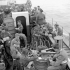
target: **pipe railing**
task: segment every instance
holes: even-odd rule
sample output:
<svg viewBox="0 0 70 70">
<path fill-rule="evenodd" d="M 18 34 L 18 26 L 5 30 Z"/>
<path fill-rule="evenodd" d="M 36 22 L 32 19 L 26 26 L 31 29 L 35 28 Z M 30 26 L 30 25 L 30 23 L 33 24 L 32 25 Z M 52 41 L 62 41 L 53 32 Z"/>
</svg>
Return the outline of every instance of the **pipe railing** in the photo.
<svg viewBox="0 0 70 70">
<path fill-rule="evenodd" d="M 68 40 L 69 44 L 67 44 L 63 39 L 62 42 L 63 40 L 62 46 L 63 48 L 63 42 L 69 49 L 70 47 L 70 33 L 66 30 L 62 27 L 64 26 L 59 25 L 59 26 L 62 30 L 62 35 L 63 33 L 62 37 L 64 37 L 62 38 L 67 37 L 66 40 L 68 37 Z M 52 25 L 54 29 L 53 19 L 52 17 Z M 64 32 L 67 33 L 68 36 L 66 36 L 65 37 Z M 57 23 L 57 22 L 56 21 L 56 23 Z"/>
<path fill-rule="evenodd" d="M 61 26 L 60 25 L 58 26 L 62 29 L 63 35 L 62 35 L 64 39 L 65 36 L 67 40 L 69 44 L 67 44 L 63 39 L 63 43 L 70 49 L 70 33 Z M 68 36 L 66 36 L 64 34 L 64 30 L 66 32 Z M 62 46 L 63 48 L 63 44 L 61 42 Z"/>
<path fill-rule="evenodd" d="M 69 48 L 70 46 L 70 32 L 69 34 Z"/>
</svg>

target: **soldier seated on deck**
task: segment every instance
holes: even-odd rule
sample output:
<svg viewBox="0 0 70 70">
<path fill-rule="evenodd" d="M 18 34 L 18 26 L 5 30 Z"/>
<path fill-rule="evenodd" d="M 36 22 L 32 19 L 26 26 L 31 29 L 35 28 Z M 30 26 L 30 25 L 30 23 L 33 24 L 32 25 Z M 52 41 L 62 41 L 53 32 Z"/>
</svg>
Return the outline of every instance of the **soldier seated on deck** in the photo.
<svg viewBox="0 0 70 70">
<path fill-rule="evenodd" d="M 17 67 L 20 66 L 20 68 L 21 68 L 20 64 L 23 65 L 23 70 L 24 70 L 24 66 L 25 68 L 31 60 L 32 61 L 37 57 L 31 57 L 33 58 L 28 57 L 28 49 L 27 48 L 23 48 L 21 53 L 18 49 L 14 48 L 16 47 L 16 45 L 12 45 L 14 46 L 11 46 L 11 54 L 13 58 L 17 59 L 18 58 L 17 62 L 19 63 L 16 63 Z M 21 69 L 17 69 L 20 70 L 21 70 Z M 15 65 L 15 64 L 14 63 L 14 65 Z"/>
<path fill-rule="evenodd" d="M 17 46 L 19 48 L 20 47 L 19 44 L 18 44 L 19 42 L 17 42 L 15 41 L 16 44 L 13 44 L 12 42 L 14 42 L 14 40 L 11 42 L 11 46 L 10 46 L 11 51 L 10 51 L 13 58 L 13 69 L 15 69 L 15 67 L 17 67 L 17 70 L 22 70 L 22 68 L 20 62 L 19 62 L 19 59 L 23 56 L 21 54 L 20 51 L 17 49 Z M 12 45 L 13 44 L 13 45 Z"/>
<path fill-rule="evenodd" d="M 22 68 L 19 60 L 22 58 L 24 58 L 24 54 L 23 56 L 21 52 L 24 50 L 22 49 L 21 51 L 20 47 L 22 44 L 21 45 L 20 40 L 21 36 L 20 38 L 18 34 L 19 33 L 15 34 L 15 38 L 11 41 L 11 47 L 10 45 L 11 50 L 11 54 L 13 58 L 14 60 L 15 58 L 14 65 L 14 69 L 16 66 L 18 70 L 22 70 Z"/>
<path fill-rule="evenodd" d="M 17 47 L 22 48 L 27 47 L 27 40 L 25 35 L 19 32 L 20 33 L 16 33 L 15 36 L 15 37 L 11 42 L 12 47 L 13 45 L 17 45 Z"/>
<path fill-rule="evenodd" d="M 54 55 L 52 59 L 50 59 L 50 62 L 51 66 L 49 66 L 47 70 L 64 70 L 66 68 L 66 64 L 62 64 L 64 60 L 65 61 L 68 57 L 68 56 L 67 52 L 63 49 L 62 48 L 59 52 L 58 48 L 59 47 L 55 48 L 55 51 L 58 53 Z"/>
</svg>

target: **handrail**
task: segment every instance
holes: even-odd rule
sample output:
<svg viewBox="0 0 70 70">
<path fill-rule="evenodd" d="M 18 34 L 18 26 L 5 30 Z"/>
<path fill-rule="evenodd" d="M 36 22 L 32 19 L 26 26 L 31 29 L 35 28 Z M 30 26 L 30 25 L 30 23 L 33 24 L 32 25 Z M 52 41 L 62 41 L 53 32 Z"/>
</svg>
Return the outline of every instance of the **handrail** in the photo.
<svg viewBox="0 0 70 70">
<path fill-rule="evenodd" d="M 64 29 L 63 26 L 59 25 L 60 28 L 62 28 L 63 33 L 64 33 L 64 31 L 67 33 L 68 33 L 69 36 L 68 36 L 69 37 L 69 40 L 68 40 L 69 44 L 66 44 L 64 41 L 63 42 L 67 48 L 68 47 L 70 49 L 70 33 L 68 31 Z M 63 34 L 64 35 L 64 34 Z"/>
<path fill-rule="evenodd" d="M 70 51 L 70 47 L 63 41 L 63 44 L 68 48 L 69 48 Z"/>
<path fill-rule="evenodd" d="M 63 26 L 59 25 L 59 27 L 63 28 L 63 32 L 65 30 L 65 32 L 69 34 L 69 32 L 65 29 L 64 28 Z"/>
</svg>

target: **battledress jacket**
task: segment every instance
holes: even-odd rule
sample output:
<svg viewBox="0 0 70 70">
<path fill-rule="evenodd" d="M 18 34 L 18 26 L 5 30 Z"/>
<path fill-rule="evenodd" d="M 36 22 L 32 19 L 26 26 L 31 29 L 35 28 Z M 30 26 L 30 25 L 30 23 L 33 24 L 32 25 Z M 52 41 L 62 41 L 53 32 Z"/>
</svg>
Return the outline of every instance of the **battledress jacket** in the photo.
<svg viewBox="0 0 70 70">
<path fill-rule="evenodd" d="M 20 22 L 20 24 L 17 24 L 17 27 L 20 32 L 22 32 L 23 28 L 23 26 Z"/>
<path fill-rule="evenodd" d="M 56 58 L 56 61 L 51 62 L 51 65 L 57 67 L 55 66 L 60 66 L 58 65 L 63 64 L 61 63 L 65 60 L 67 60 L 68 56 L 67 52 L 63 49 L 61 49 L 63 50 L 59 52 L 61 53 L 54 55 L 54 58 Z"/>
<path fill-rule="evenodd" d="M 37 57 L 31 57 L 31 58 L 24 54 L 25 53 L 28 52 L 26 49 L 23 49 L 23 51 L 24 53 L 22 53 L 17 50 L 14 45 L 12 46 L 11 47 L 11 51 L 12 57 L 16 59 L 17 58 L 19 58 L 20 63 L 24 66 L 26 67 L 30 61 L 32 61 Z"/>
<path fill-rule="evenodd" d="M 61 53 L 54 55 L 54 59 L 55 58 L 57 59 L 50 61 L 51 63 L 50 62 L 51 66 L 48 67 L 47 70 L 64 70 L 66 67 L 66 65 L 62 63 L 66 60 L 67 60 L 68 56 L 67 52 L 63 49 L 61 49 L 63 50 L 59 52 Z"/>
</svg>

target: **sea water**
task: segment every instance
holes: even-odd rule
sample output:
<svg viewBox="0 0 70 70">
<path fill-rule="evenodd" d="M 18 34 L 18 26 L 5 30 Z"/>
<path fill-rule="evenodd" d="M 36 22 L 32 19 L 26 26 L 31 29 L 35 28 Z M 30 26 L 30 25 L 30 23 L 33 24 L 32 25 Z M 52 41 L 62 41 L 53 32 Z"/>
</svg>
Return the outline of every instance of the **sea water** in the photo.
<svg viewBox="0 0 70 70">
<path fill-rule="evenodd" d="M 63 34 L 67 36 L 69 36 L 70 30 L 70 16 L 69 12 L 63 12 L 50 10 L 45 11 L 44 13 L 46 17 L 46 21 L 53 25 L 57 23 L 58 24 L 60 25 L 60 28 L 63 28 Z"/>
</svg>

